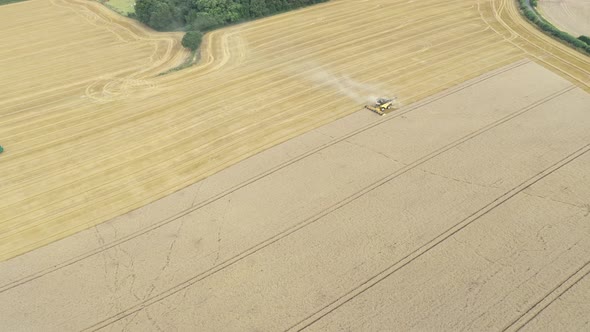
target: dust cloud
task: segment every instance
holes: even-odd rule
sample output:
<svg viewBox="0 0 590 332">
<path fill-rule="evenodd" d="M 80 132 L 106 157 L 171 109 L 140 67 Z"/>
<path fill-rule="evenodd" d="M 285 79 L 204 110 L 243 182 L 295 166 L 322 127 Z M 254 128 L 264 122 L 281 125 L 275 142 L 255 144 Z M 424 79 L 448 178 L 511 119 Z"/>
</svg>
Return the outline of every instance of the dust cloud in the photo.
<svg viewBox="0 0 590 332">
<path fill-rule="evenodd" d="M 294 72 L 296 71 L 299 75 L 303 73 L 305 78 L 313 83 L 317 87 L 325 87 L 332 88 L 341 95 L 349 98 L 360 104 L 375 103 L 380 97 L 392 98 L 396 97 L 391 92 L 377 85 L 358 81 L 346 75 L 331 72 L 320 65 L 308 62 L 297 66 L 297 68 L 291 68 Z"/>
<path fill-rule="evenodd" d="M 337 90 L 341 95 L 346 96 L 358 103 L 375 103 L 379 97 L 390 97 L 390 95 L 382 89 L 376 86 L 356 81 L 347 76 L 333 74 L 323 69 L 319 69 L 312 72 L 310 79 L 315 83 L 321 86 L 328 86 Z"/>
</svg>

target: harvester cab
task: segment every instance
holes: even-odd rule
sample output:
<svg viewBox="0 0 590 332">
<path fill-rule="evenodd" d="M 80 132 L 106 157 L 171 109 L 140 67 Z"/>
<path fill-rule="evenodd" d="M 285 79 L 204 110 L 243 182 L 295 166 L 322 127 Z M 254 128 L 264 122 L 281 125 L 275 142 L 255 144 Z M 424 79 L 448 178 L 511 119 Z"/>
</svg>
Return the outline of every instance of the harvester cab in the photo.
<svg viewBox="0 0 590 332">
<path fill-rule="evenodd" d="M 364 107 L 382 116 L 386 114 L 386 110 L 393 109 L 397 108 L 395 106 L 396 99 L 395 97 L 391 99 L 387 98 L 378 98 L 375 104 L 373 105 L 367 105 Z"/>
</svg>

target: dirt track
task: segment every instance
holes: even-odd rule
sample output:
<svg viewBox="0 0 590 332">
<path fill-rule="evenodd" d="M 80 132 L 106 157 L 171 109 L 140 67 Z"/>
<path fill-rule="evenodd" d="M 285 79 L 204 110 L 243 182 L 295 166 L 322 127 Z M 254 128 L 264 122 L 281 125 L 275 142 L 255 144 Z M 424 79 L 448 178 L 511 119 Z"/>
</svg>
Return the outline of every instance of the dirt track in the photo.
<svg viewBox="0 0 590 332">
<path fill-rule="evenodd" d="M 0 264 L 0 302 L 12 304 L 0 307 L 0 320 L 8 330 L 191 330 L 387 330 L 393 326 L 405 330 L 515 330 L 523 326 L 533 331 L 588 325 L 588 306 L 576 304 L 587 297 L 590 248 L 590 176 L 589 94 L 533 62 L 520 61 L 423 100 L 383 119 L 363 110 L 274 147 L 161 200 L 113 220 Z"/>
<path fill-rule="evenodd" d="M 538 8 L 544 17 L 562 30 L 568 32 L 576 37 L 583 35 L 590 36 L 590 0 L 540 0 L 538 3 Z"/>
</svg>

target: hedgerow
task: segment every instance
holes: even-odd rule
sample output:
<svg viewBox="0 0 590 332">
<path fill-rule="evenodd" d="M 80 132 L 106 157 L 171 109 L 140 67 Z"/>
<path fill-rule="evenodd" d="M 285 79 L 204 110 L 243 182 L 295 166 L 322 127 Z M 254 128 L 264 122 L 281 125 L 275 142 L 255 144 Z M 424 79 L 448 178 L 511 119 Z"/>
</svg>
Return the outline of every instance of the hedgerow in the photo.
<svg viewBox="0 0 590 332">
<path fill-rule="evenodd" d="M 530 9 L 527 4 L 526 0 L 518 0 L 520 9 L 523 14 L 529 21 L 533 23 L 539 28 L 543 31 L 561 40 L 575 48 L 590 54 L 590 45 L 584 41 L 558 29 L 554 26 L 545 20 L 536 12 Z"/>
<path fill-rule="evenodd" d="M 298 8 L 322 2 L 328 0 L 137 0 L 135 7 L 135 13 L 134 17 L 143 23 L 159 31 L 185 31 L 206 32 L 226 25 L 233 24 Z"/>
</svg>

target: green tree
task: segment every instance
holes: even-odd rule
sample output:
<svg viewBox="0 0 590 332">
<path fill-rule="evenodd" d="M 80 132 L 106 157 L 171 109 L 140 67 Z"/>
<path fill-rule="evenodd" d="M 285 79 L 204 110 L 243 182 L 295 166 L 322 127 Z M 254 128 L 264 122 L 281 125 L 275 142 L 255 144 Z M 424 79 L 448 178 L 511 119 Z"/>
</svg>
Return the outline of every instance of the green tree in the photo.
<svg viewBox="0 0 590 332">
<path fill-rule="evenodd" d="M 201 32 L 197 31 L 189 31 L 183 36 L 182 43 L 183 46 L 194 51 L 194 50 L 198 49 L 201 43 L 203 35 Z"/>
<path fill-rule="evenodd" d="M 204 12 L 208 14 L 215 19 L 220 21 L 224 23 L 230 23 L 238 21 L 240 18 L 241 8 L 240 4 L 231 0 L 193 0 L 193 5 L 197 12 Z"/>
<path fill-rule="evenodd" d="M 157 30 L 163 30 L 170 26 L 173 22 L 172 9 L 168 3 L 164 2 L 158 2 L 153 8 L 148 24 L 151 27 Z"/>
<path fill-rule="evenodd" d="M 164 30 L 169 27 L 174 21 L 173 11 L 172 8 L 168 2 L 159 0 L 137 0 L 135 7 L 136 15 L 139 21 L 157 30 Z"/>
<path fill-rule="evenodd" d="M 254 18 L 259 17 L 265 16 L 269 14 L 270 14 L 270 9 L 267 4 L 265 0 L 251 0 L 250 3 L 250 16 Z"/>
<path fill-rule="evenodd" d="M 137 0 L 136 2 L 135 9 L 135 13 L 138 20 L 143 23 L 147 25 L 148 25 L 153 9 L 153 7 L 160 1 L 156 0 Z"/>
<path fill-rule="evenodd" d="M 195 10 L 191 10 L 187 16 L 186 15 L 186 20 L 189 24 L 189 30 L 198 31 L 208 31 L 223 25 L 225 23 L 208 13 L 204 12 L 199 12 Z"/>
<path fill-rule="evenodd" d="M 167 30 L 181 28 L 186 31 L 208 31 L 225 25 L 259 17 L 267 16 L 276 13 L 325 1 L 327 0 L 137 0 L 135 7 L 135 17 L 143 23 L 157 30 Z"/>
</svg>

